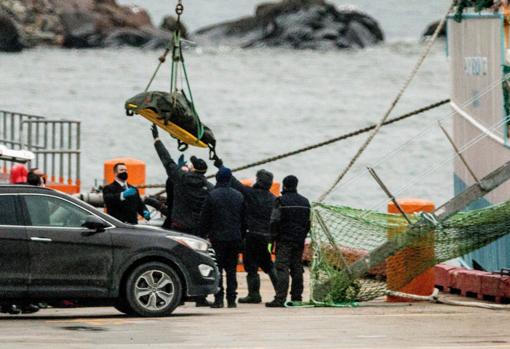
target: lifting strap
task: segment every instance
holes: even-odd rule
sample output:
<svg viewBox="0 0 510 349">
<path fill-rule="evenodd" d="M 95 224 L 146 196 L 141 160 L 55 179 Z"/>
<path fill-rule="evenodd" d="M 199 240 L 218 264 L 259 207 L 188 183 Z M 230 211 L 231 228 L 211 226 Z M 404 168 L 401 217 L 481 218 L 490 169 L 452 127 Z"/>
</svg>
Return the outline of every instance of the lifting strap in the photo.
<svg viewBox="0 0 510 349">
<path fill-rule="evenodd" d="M 195 122 L 197 125 L 197 134 L 195 135 L 198 141 L 202 140 L 205 132 L 205 128 L 201 121 L 198 113 L 196 109 L 185 63 L 182 48 L 181 17 L 184 11 L 184 7 L 181 0 L 178 0 L 175 10 L 177 16 L 176 25 L 176 29 L 173 34 L 172 39 L 162 56 L 159 57 L 159 63 L 148 84 L 145 89 L 145 93 L 148 91 L 154 79 L 169 53 L 172 52 L 172 57 L 170 83 L 170 95 L 176 92 L 183 94 L 189 100 L 193 117 Z M 180 68 L 186 82 L 187 96 L 184 90 L 178 88 L 178 78 Z M 188 145 L 177 138 L 178 150 L 182 152 L 188 149 Z M 210 159 L 216 159 L 215 147 L 214 145 L 209 145 L 210 153 Z M 173 103 L 178 101 L 174 98 Z"/>
</svg>

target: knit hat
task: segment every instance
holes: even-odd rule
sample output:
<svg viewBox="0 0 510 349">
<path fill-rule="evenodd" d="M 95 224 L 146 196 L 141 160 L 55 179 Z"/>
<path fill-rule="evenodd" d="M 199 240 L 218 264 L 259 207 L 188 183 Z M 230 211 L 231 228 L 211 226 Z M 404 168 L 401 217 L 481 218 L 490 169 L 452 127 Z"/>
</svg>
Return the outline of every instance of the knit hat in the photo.
<svg viewBox="0 0 510 349">
<path fill-rule="evenodd" d="M 293 175 L 289 175 L 283 179 L 283 186 L 284 190 L 296 190 L 297 188 L 298 183 L 298 179 L 297 177 Z"/>
<path fill-rule="evenodd" d="M 196 172 L 201 173 L 206 173 L 208 167 L 206 163 L 203 159 L 198 158 L 194 156 L 193 155 L 190 159 L 191 163 L 193 164 L 193 168 L 194 168 Z"/>
<path fill-rule="evenodd" d="M 229 182 L 232 176 L 232 173 L 230 169 L 222 166 L 218 171 L 216 174 L 216 179 L 217 183 L 224 183 L 222 184 L 229 183 Z"/>
<path fill-rule="evenodd" d="M 257 172 L 256 177 L 256 182 L 255 186 L 256 186 L 262 189 L 268 190 L 271 188 L 273 181 L 273 174 L 266 170 L 262 169 Z"/>
</svg>

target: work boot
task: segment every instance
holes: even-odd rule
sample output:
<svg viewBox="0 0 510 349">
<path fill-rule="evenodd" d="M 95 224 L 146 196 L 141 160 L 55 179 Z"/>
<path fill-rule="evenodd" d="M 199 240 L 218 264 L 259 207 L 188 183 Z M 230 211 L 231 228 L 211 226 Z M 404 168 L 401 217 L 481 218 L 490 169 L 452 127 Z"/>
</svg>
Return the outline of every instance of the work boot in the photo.
<svg viewBox="0 0 510 349">
<path fill-rule="evenodd" d="M 213 308 L 222 308 L 224 307 L 224 303 L 222 299 L 218 298 L 216 298 L 214 302 L 210 307 Z"/>
<path fill-rule="evenodd" d="M 204 296 L 203 298 L 197 299 L 195 305 L 196 303 L 196 307 L 209 307 L 211 306 L 211 302 L 210 304 Z"/>
<path fill-rule="evenodd" d="M 13 304 L 9 306 L 8 305 L 6 312 L 13 315 L 17 315 L 22 313 L 22 311 L 17 305 Z"/>
<path fill-rule="evenodd" d="M 256 273 L 248 273 L 247 276 L 248 292 L 248 296 L 239 299 L 239 303 L 245 303 L 256 304 L 261 303 L 262 300 L 259 292 L 260 288 L 260 279 L 258 274 Z"/>
<path fill-rule="evenodd" d="M 228 301 L 227 299 L 228 307 L 229 308 L 236 308 L 237 306 L 235 299 L 229 299 Z"/>
<path fill-rule="evenodd" d="M 30 314 L 38 312 L 40 309 L 37 305 L 33 304 L 29 304 L 21 307 L 22 313 L 25 314 Z"/>
<path fill-rule="evenodd" d="M 278 280 L 277 273 L 275 268 L 272 268 L 268 274 L 270 278 L 272 285 L 275 291 L 276 291 Z"/>
<path fill-rule="evenodd" d="M 285 307 L 285 305 L 284 301 L 279 301 L 281 300 L 274 299 L 273 301 L 266 303 L 265 304 L 266 307 L 273 308 L 281 308 Z"/>
</svg>

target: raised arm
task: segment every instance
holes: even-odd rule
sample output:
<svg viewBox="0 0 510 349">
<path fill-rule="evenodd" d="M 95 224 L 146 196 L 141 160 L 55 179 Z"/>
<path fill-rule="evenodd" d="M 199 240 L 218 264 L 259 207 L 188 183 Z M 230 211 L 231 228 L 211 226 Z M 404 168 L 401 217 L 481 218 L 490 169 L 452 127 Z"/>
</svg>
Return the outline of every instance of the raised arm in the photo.
<svg viewBox="0 0 510 349">
<path fill-rule="evenodd" d="M 250 188 L 243 185 L 232 173 L 231 181 L 230 183 L 232 188 L 237 190 L 243 194 L 244 197 L 250 189 Z M 223 162 L 220 158 L 216 158 L 214 162 L 214 166 L 218 168 L 218 170 L 224 167 Z"/>
<path fill-rule="evenodd" d="M 182 171 L 178 167 L 177 163 L 173 160 L 168 151 L 162 142 L 159 138 L 159 133 L 156 125 L 154 123 L 151 129 L 154 140 L 154 145 L 157 153 L 166 171 L 168 176 L 174 183 L 179 180 Z"/>
</svg>

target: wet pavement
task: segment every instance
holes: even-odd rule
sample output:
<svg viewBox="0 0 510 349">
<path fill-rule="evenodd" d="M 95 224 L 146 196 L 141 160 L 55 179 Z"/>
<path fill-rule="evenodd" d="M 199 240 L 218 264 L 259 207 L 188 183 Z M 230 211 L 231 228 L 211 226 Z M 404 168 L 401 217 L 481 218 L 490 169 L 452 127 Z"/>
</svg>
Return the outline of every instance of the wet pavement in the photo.
<svg viewBox="0 0 510 349">
<path fill-rule="evenodd" d="M 235 309 L 221 309 L 195 308 L 192 302 L 178 308 L 172 316 L 167 318 L 137 318 L 124 316 L 112 308 L 47 309 L 31 315 L 15 316 L 0 315 L 0 348 L 125 348 L 248 348 L 265 349 L 294 348 L 510 348 L 510 310 L 491 310 L 424 303 L 406 304 L 389 304 L 379 300 L 358 308 L 307 308 L 267 309 L 262 305 L 240 305 Z M 263 297 L 265 301 L 271 300 L 270 282 L 263 274 Z M 245 274 L 239 274 L 240 296 L 246 293 Z"/>
</svg>

